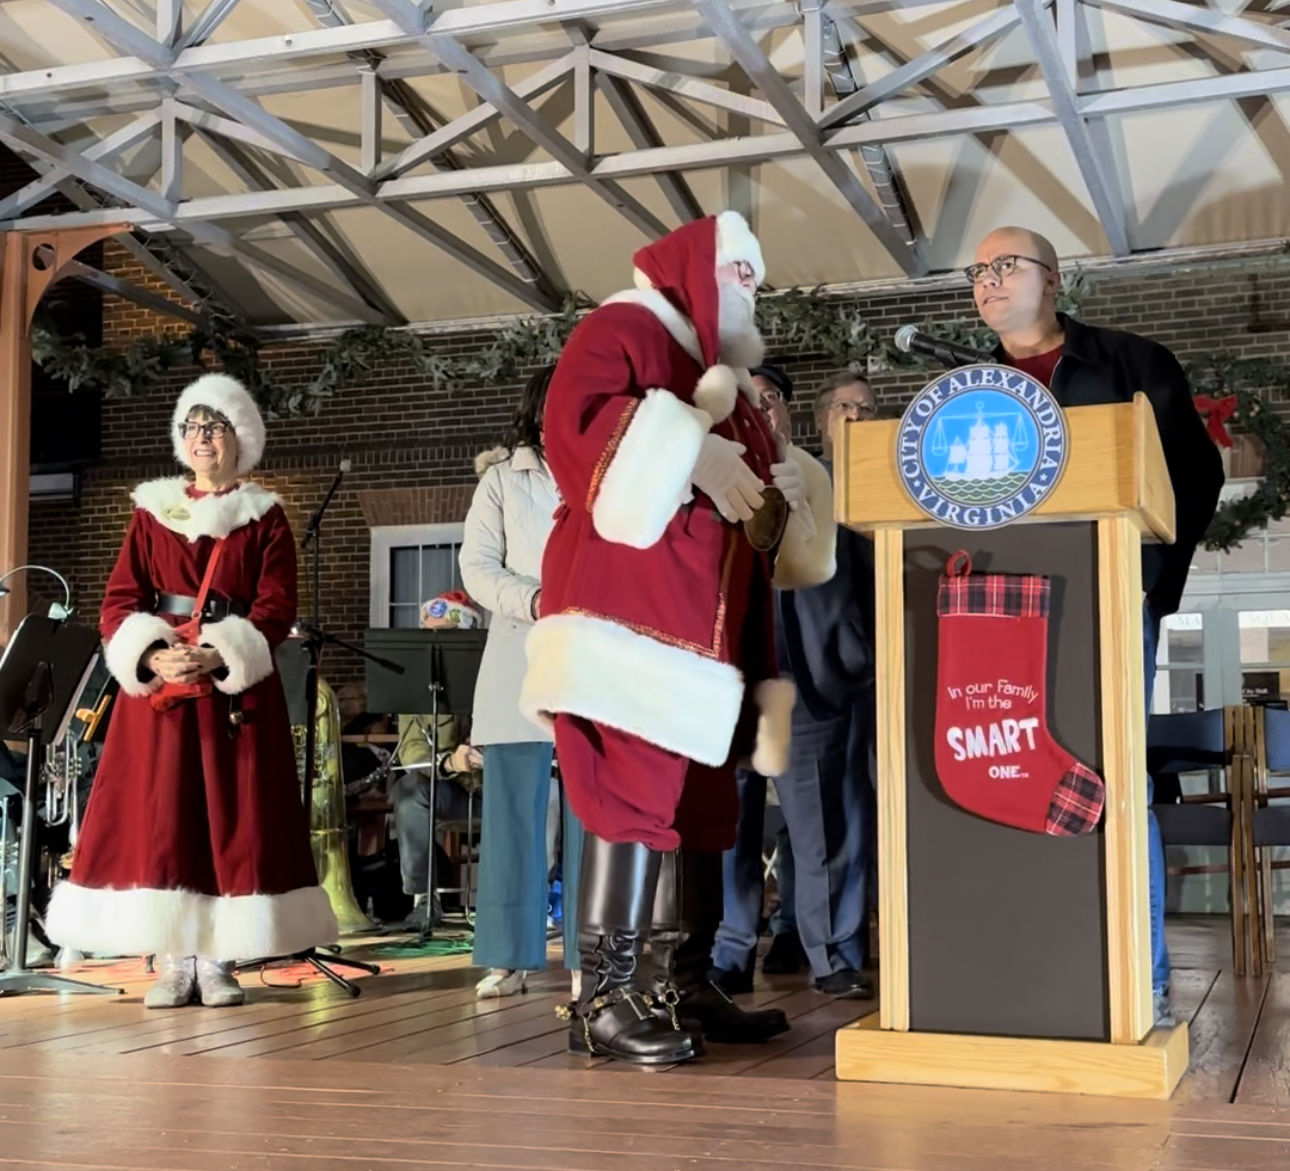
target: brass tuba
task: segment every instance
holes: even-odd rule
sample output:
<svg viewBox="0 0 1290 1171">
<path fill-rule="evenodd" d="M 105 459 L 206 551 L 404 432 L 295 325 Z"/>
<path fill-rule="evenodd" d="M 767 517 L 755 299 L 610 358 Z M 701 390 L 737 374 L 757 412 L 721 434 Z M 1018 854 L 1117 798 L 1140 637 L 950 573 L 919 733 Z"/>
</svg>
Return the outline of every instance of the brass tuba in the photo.
<svg viewBox="0 0 1290 1171">
<path fill-rule="evenodd" d="M 357 934 L 374 927 L 355 899 L 348 859 L 345 798 L 341 765 L 341 725 L 336 697 L 329 685 L 319 677 L 317 685 L 315 776 L 312 792 L 311 825 L 311 846 L 320 884 L 327 893 L 342 934 Z M 303 724 L 292 726 L 298 771 L 303 794 L 306 729 Z"/>
</svg>

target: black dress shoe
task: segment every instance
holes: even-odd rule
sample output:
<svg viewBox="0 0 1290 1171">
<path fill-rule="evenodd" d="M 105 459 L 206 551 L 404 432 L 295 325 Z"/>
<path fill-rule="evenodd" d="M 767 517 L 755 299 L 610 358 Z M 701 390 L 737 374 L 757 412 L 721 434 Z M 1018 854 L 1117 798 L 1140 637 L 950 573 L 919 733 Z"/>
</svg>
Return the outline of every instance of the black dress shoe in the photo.
<svg viewBox="0 0 1290 1171">
<path fill-rule="evenodd" d="M 869 1000 L 875 996 L 875 990 L 872 981 L 855 969 L 845 968 L 834 972 L 828 977 L 815 981 L 814 987 L 817 992 L 839 999 Z"/>
<path fill-rule="evenodd" d="M 790 975 L 798 973 L 807 966 L 807 959 L 798 934 L 795 930 L 775 935 L 762 963 L 762 971 L 768 975 Z"/>
<path fill-rule="evenodd" d="M 714 967 L 708 973 L 708 979 L 728 996 L 750 993 L 753 989 L 753 973 L 751 968 L 740 970 L 730 970 Z"/>
</svg>

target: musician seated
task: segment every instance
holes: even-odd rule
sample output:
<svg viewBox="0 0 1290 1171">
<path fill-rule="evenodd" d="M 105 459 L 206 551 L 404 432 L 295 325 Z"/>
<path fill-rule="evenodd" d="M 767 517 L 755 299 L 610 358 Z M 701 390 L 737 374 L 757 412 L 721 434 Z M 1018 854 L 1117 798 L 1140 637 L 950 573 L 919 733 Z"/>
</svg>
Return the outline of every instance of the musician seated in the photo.
<svg viewBox="0 0 1290 1171">
<path fill-rule="evenodd" d="M 433 841 L 430 827 L 467 819 L 469 808 L 468 792 L 479 792 L 483 757 L 470 745 L 461 721 L 450 715 L 439 716 L 406 714 L 399 717 L 400 749 L 388 792 L 399 849 L 400 867 L 404 893 L 414 897 L 414 909 L 407 922 L 409 929 L 425 931 L 443 917 L 437 898 L 432 902 L 429 896 L 429 863 Z M 464 594 L 454 591 L 429 600 L 422 606 L 420 625 L 427 629 L 464 629 L 479 626 L 482 617 Z M 438 744 L 438 783 L 435 787 L 433 814 L 431 807 L 431 739 Z M 437 866 L 435 871 L 442 879 L 444 871 Z"/>
</svg>

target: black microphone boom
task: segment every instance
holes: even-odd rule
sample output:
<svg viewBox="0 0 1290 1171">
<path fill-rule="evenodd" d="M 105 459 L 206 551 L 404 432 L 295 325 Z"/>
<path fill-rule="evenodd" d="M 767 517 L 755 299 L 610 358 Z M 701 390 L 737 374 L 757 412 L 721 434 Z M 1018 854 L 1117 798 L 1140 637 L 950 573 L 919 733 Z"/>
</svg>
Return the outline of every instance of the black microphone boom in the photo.
<svg viewBox="0 0 1290 1171">
<path fill-rule="evenodd" d="M 323 515 L 330 504 L 345 474 L 351 470 L 352 464 L 349 459 L 344 459 L 340 462 L 338 470 L 323 500 L 310 518 L 301 541 L 302 548 L 308 545 L 319 533 Z"/>
<path fill-rule="evenodd" d="M 952 342 L 919 332 L 916 326 L 906 325 L 896 331 L 894 339 L 897 348 L 905 353 L 915 352 L 932 357 L 951 369 L 967 365 L 996 362 L 994 355 Z"/>
</svg>

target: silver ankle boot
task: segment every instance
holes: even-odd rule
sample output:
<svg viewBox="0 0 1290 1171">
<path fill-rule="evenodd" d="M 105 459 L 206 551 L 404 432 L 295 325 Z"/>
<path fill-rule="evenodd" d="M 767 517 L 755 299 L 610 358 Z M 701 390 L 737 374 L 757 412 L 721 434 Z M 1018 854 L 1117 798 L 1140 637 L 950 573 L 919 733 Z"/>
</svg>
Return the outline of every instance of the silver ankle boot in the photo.
<svg viewBox="0 0 1290 1171">
<path fill-rule="evenodd" d="M 174 1008 L 186 1006 L 193 1001 L 196 985 L 195 956 L 183 956 L 165 955 L 158 957 L 159 975 L 145 996 L 144 1003 L 147 1008 Z"/>
<path fill-rule="evenodd" d="M 196 962 L 196 975 L 200 1001 L 204 1006 L 213 1007 L 237 1006 L 244 1002 L 245 994 L 233 974 L 233 963 L 216 961 L 201 956 Z"/>
</svg>

